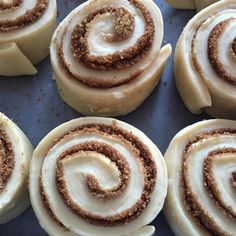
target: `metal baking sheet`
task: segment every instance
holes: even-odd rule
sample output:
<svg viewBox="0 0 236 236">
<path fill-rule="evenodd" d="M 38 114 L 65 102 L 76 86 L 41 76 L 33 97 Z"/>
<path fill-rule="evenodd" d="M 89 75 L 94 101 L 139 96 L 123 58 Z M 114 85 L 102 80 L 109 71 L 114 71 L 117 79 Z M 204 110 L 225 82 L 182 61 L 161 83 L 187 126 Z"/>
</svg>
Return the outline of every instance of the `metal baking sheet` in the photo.
<svg viewBox="0 0 236 236">
<path fill-rule="evenodd" d="M 49 58 L 37 66 L 39 72 L 36 76 L 32 76 L 12 78 L 6 78 L 0 77 L 0 111 L 4 113 L 15 121 L 19 125 L 29 138 L 35 147 L 45 135 L 54 128 L 64 122 L 82 116 L 61 101 L 57 91 Z M 205 115 L 197 116 L 192 115 L 185 107 L 180 98 L 175 86 L 173 71 L 173 54 L 171 59 L 167 65 L 161 81 L 159 85 L 150 96 L 137 110 L 126 116 L 118 118 L 137 127 L 148 135 L 164 154 L 170 141 L 177 132 L 188 125 L 209 117 Z M 155 1 L 161 10 L 163 15 L 165 26 L 165 36 L 162 44 L 171 43 L 174 49 L 177 40 L 183 28 L 195 13 L 194 11 L 175 10 L 166 4 L 164 0 L 157 0 Z M 0 225 L 0 236 L 15 236 L 19 235 L 28 236 L 44 236 L 48 235 L 40 227 L 31 206 L 19 217 L 4 225 Z M 60 22 L 70 11 L 83 2 L 78 0 L 58 0 L 58 22 Z M 161 213 L 152 224 L 156 226 L 156 235 L 172 236 L 173 235 L 162 213 Z"/>
</svg>

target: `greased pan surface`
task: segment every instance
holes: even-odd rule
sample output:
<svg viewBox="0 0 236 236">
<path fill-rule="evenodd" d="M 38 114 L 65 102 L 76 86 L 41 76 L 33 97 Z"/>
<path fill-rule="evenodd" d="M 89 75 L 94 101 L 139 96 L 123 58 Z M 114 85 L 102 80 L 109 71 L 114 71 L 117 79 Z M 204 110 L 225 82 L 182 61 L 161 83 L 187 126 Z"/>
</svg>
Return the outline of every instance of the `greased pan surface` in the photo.
<svg viewBox="0 0 236 236">
<path fill-rule="evenodd" d="M 0 111 L 4 113 L 15 121 L 28 136 L 34 146 L 50 131 L 61 123 L 80 116 L 80 115 L 68 106 L 60 99 L 53 76 L 49 58 L 37 66 L 39 72 L 37 76 L 12 78 L 0 78 Z M 187 110 L 182 102 L 176 89 L 173 77 L 173 55 L 168 63 L 160 83 L 151 95 L 138 109 L 127 116 L 118 118 L 135 126 L 147 134 L 157 145 L 164 154 L 172 138 L 177 132 L 188 125 L 208 117 L 206 116 L 194 116 Z M 155 0 L 162 12 L 165 25 L 165 31 L 164 44 L 171 43 L 174 49 L 179 36 L 187 22 L 191 19 L 195 12 L 191 11 L 175 10 L 162 0 Z M 38 223 L 31 207 L 20 216 L 6 225 L 0 225 L 0 236 L 14 236 L 18 235 L 31 236 L 47 236 Z M 84 1 L 76 0 L 58 0 L 58 23 L 73 9 Z M 172 236 L 173 235 L 162 214 L 161 213 L 153 223 L 156 227 L 156 235 Z"/>
</svg>

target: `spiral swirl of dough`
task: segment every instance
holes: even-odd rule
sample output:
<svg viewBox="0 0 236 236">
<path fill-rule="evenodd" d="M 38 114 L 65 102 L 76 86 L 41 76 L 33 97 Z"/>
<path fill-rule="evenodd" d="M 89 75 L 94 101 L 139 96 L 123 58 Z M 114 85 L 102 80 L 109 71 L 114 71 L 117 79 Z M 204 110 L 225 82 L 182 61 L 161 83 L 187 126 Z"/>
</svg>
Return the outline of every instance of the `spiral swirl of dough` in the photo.
<svg viewBox="0 0 236 236">
<path fill-rule="evenodd" d="M 215 120 L 203 121 L 190 126 L 184 129 L 177 134 L 172 141 L 165 155 L 169 177 L 169 187 L 167 199 L 165 205 L 165 214 L 172 228 L 176 235 L 191 235 L 195 236 L 206 235 L 212 235 L 231 236 L 235 235 L 236 229 L 236 205 L 235 201 L 236 171 L 236 121 L 215 119 Z"/>
<path fill-rule="evenodd" d="M 175 56 L 175 74 L 177 87 L 185 104 L 192 113 L 199 113 L 205 111 L 211 116 L 219 118 L 230 118 L 235 119 L 236 115 L 235 111 L 236 107 L 236 70 L 235 72 L 236 64 L 236 36 L 235 32 L 236 26 L 236 3 L 232 0 L 226 0 L 214 4 L 200 12 L 188 23 L 178 41 Z"/>
<path fill-rule="evenodd" d="M 9 119 L 4 115 L 0 112 L 0 224 L 6 223 L 20 214 L 29 206 L 29 198 L 28 194 L 27 185 L 28 175 L 30 162 L 33 150 L 32 146 L 26 137 L 20 129 Z"/>
<path fill-rule="evenodd" d="M 59 26 L 54 35 L 51 46 L 51 60 L 60 94 L 65 102 L 81 113 L 88 115 L 115 116 L 127 114 L 138 107 L 151 92 L 157 84 L 159 80 L 164 67 L 171 53 L 171 47 L 169 44 L 160 50 L 163 37 L 163 22 L 161 13 L 155 3 L 150 0 L 124 0 L 120 1 L 108 0 L 89 0 L 71 12 L 63 21 Z"/>
<path fill-rule="evenodd" d="M 127 124 L 117 120 L 105 118 L 80 118 L 61 125 L 46 136 L 36 149 L 31 163 L 30 180 L 30 192 L 32 205 L 42 227 L 51 235 L 92 235 L 101 236 L 112 235 L 116 236 L 137 234 L 149 236 L 153 234 L 155 227 L 147 226 L 157 215 L 163 206 L 167 188 L 167 174 L 164 159 L 157 148 L 142 132 Z"/>
</svg>

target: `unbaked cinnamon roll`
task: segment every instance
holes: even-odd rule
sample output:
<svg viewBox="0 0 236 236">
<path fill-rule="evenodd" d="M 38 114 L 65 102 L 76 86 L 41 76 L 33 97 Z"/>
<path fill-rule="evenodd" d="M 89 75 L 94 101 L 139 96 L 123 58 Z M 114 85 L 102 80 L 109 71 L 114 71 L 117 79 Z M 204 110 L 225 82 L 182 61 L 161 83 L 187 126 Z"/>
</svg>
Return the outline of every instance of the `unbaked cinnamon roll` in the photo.
<svg viewBox="0 0 236 236">
<path fill-rule="evenodd" d="M 51 45 L 51 59 L 57 84 L 60 94 L 64 101 L 80 113 L 87 115 L 112 116 L 124 115 L 136 109 L 149 95 L 158 83 L 162 72 L 171 53 L 171 46 L 168 45 L 160 49 L 163 37 L 163 22 L 161 12 L 154 2 L 150 0 L 89 0 L 70 13 L 59 26 L 54 34 Z"/>
<path fill-rule="evenodd" d="M 219 118 L 229 118 L 236 119 L 236 46 L 236 2 L 233 0 L 225 0 L 214 4 L 197 14 L 186 26 L 177 44 L 175 55 L 175 75 L 177 87 L 185 104 L 190 111 L 197 114 L 205 111 L 211 116 Z"/>
<path fill-rule="evenodd" d="M 28 177 L 30 161 L 32 156 L 33 148 L 31 144 L 20 128 L 4 115 L 0 112 L 0 224 L 4 224 L 21 214 L 30 204 L 27 185 L 28 181 Z"/>
<path fill-rule="evenodd" d="M 49 53 L 49 47 L 52 35 L 56 26 L 56 0 L 1 0 L 0 3 L 0 75 L 7 76 L 29 75 L 36 74 L 37 70 L 34 66 L 44 59 Z"/>
<path fill-rule="evenodd" d="M 168 193 L 164 208 L 167 219 L 174 233 L 179 236 L 187 235 L 196 236 L 203 236 L 207 235 L 218 236 L 231 236 L 235 235 L 236 229 L 236 188 L 236 121 L 215 119 L 215 120 L 203 121 L 190 126 L 184 129 L 177 134 L 171 142 L 165 155 L 165 159 L 167 164 L 169 179 L 169 184 Z"/>
<path fill-rule="evenodd" d="M 199 11 L 216 2 L 220 0 L 166 0 L 166 2 L 170 4 L 172 7 L 180 9 L 197 9 L 197 11 Z"/>
<path fill-rule="evenodd" d="M 34 152 L 30 172 L 30 193 L 32 206 L 41 225 L 49 235 L 56 236 L 83 236 L 87 235 L 98 236 L 117 236 L 132 235 L 149 236 L 153 235 L 155 228 L 147 225 L 155 218 L 162 208 L 167 190 L 167 173 L 164 160 L 158 148 L 140 131 L 130 125 L 117 120 L 106 118 L 80 118 L 66 123 L 56 128 L 43 139 Z"/>
</svg>

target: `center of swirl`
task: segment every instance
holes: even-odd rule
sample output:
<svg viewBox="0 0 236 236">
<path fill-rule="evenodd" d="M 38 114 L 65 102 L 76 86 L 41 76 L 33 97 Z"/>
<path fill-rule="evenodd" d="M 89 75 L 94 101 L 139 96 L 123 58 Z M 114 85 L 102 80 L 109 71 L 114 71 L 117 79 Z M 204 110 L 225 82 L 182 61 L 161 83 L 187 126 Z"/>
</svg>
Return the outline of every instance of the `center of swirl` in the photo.
<svg viewBox="0 0 236 236">
<path fill-rule="evenodd" d="M 137 62 L 147 54 L 151 48 L 153 40 L 155 28 L 151 14 L 141 2 L 137 0 L 129 0 L 133 5 L 139 9 L 143 16 L 146 24 L 145 32 L 133 46 L 127 49 L 115 53 L 110 55 L 100 56 L 91 55 L 89 51 L 88 42 L 88 36 L 90 27 L 93 23 L 95 19 L 105 14 L 114 14 L 116 19 L 115 22 L 113 35 L 107 36 L 106 40 L 110 41 L 111 43 L 117 41 L 122 41 L 132 36 L 135 26 L 135 20 L 133 14 L 129 13 L 125 8 L 119 7 L 118 8 L 112 7 L 105 7 L 95 11 L 90 14 L 82 20 L 81 24 L 77 25 L 74 29 L 72 34 L 71 45 L 71 49 L 73 53 L 74 59 L 78 62 L 91 69 L 102 71 L 119 70 L 131 67 L 135 63 Z"/>
<path fill-rule="evenodd" d="M 5 188 L 11 176 L 15 165 L 13 147 L 12 149 L 12 145 L 8 136 L 2 127 L 0 127 L 0 195 Z"/>
<path fill-rule="evenodd" d="M 134 30 L 135 24 L 135 20 L 133 14 L 129 13 L 125 8 L 115 8 L 117 9 L 112 9 L 114 10 L 114 14 L 116 19 L 114 27 L 114 34 L 112 35 L 105 36 L 106 40 L 109 42 L 113 42 L 125 40 L 131 36 Z"/>
<path fill-rule="evenodd" d="M 108 158 L 116 164 L 120 173 L 120 180 L 121 178 L 120 184 L 112 189 L 107 190 L 102 188 L 97 180 L 94 176 L 90 175 L 86 176 L 86 180 L 88 188 L 92 196 L 98 198 L 102 200 L 112 199 L 117 197 L 123 193 L 127 186 L 130 179 L 130 170 L 127 162 L 125 158 L 115 149 L 104 143 L 92 142 L 88 142 L 88 143 L 77 145 L 69 149 L 62 153 L 58 159 L 57 164 L 57 182 L 58 188 L 65 202 L 79 214 L 81 214 L 81 209 L 72 201 L 70 199 L 69 193 L 67 189 L 66 182 L 64 177 L 63 160 L 73 158 L 73 156 L 82 152 L 87 152 L 91 151 L 96 153 L 101 154 Z"/>
</svg>

